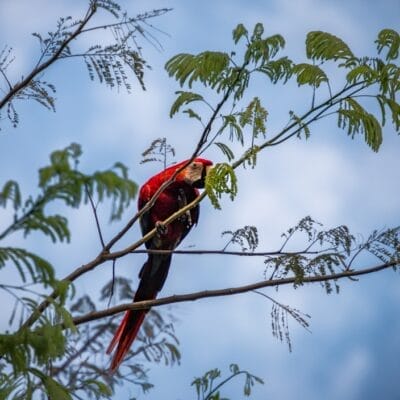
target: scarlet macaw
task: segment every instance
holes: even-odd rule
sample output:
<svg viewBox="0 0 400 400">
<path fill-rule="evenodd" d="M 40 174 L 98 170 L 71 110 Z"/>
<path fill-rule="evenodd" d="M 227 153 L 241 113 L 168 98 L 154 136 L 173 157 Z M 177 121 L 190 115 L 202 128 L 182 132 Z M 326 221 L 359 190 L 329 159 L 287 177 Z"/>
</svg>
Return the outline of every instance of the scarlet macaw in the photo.
<svg viewBox="0 0 400 400">
<path fill-rule="evenodd" d="M 193 225 L 197 224 L 199 216 L 199 204 L 165 227 L 161 222 L 199 196 L 199 188 L 203 188 L 206 175 L 212 164 L 208 159 L 197 158 L 176 175 L 172 183 L 161 193 L 150 210 L 143 214 L 140 220 L 141 229 L 143 236 L 156 227 L 157 231 L 156 235 L 145 243 L 146 249 L 171 250 L 175 249 L 191 229 Z M 133 301 L 138 301 L 154 299 L 163 286 L 167 276 L 171 260 L 171 254 L 149 254 L 139 274 L 140 282 Z M 136 336 L 148 310 L 139 310 L 135 311 L 127 310 L 107 350 L 108 355 L 117 347 L 112 359 L 110 368 L 111 372 L 116 371 L 129 349 Z M 162 184 L 172 177 L 175 171 L 188 162 L 184 161 L 162 171 L 148 180 L 140 189 L 138 201 L 138 210 L 142 209 L 153 196 Z"/>
</svg>

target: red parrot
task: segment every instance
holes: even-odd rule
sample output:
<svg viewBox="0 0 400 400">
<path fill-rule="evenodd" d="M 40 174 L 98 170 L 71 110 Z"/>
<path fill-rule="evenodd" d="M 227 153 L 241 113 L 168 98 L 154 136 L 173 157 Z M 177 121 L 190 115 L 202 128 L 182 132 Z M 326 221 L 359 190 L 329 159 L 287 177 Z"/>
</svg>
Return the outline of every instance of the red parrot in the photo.
<svg viewBox="0 0 400 400">
<path fill-rule="evenodd" d="M 156 227 L 158 232 L 145 243 L 146 249 L 171 250 L 175 249 L 198 221 L 199 215 L 199 204 L 165 227 L 162 223 L 164 220 L 200 195 L 198 188 L 203 188 L 207 172 L 212 165 L 211 161 L 197 157 L 193 162 L 179 172 L 172 183 L 161 193 L 150 210 L 143 214 L 140 220 L 141 229 L 143 236 Z M 155 299 L 165 282 L 171 261 L 171 254 L 149 254 L 139 274 L 140 282 L 134 297 L 134 302 L 145 300 Z M 115 372 L 128 352 L 136 336 L 148 310 L 127 310 L 107 350 L 108 355 L 117 347 L 112 359 L 110 368 L 111 372 Z M 161 185 L 169 179 L 180 168 L 188 161 L 184 161 L 166 169 L 149 179 L 140 189 L 138 201 L 138 210 L 142 209 L 153 196 Z"/>
</svg>

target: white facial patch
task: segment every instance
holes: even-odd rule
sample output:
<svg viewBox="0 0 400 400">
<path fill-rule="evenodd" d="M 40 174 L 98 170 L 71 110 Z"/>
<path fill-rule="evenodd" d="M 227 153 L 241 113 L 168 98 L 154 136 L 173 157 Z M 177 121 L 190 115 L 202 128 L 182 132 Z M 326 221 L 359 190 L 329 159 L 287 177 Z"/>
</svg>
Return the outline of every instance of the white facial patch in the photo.
<svg viewBox="0 0 400 400">
<path fill-rule="evenodd" d="M 185 170 L 185 180 L 188 184 L 192 185 L 193 183 L 202 179 L 203 165 L 202 163 L 194 162 L 192 162 Z"/>
</svg>

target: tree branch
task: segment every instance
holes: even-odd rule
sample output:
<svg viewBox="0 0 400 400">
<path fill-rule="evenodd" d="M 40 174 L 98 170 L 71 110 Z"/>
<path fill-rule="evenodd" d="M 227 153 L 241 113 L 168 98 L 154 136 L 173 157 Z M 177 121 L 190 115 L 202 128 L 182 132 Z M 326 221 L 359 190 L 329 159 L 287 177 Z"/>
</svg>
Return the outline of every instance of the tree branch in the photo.
<svg viewBox="0 0 400 400">
<path fill-rule="evenodd" d="M 208 290 L 180 295 L 174 295 L 153 300 L 142 301 L 134 303 L 123 304 L 103 310 L 89 313 L 82 316 L 73 318 L 73 324 L 78 325 L 113 315 L 128 310 L 141 310 L 159 306 L 181 302 L 193 301 L 205 298 L 228 296 L 256 290 L 261 288 L 282 286 L 295 283 L 299 280 L 294 277 L 289 278 L 261 281 L 252 284 L 236 287 L 213 290 Z M 395 266 L 400 265 L 400 260 L 397 260 L 363 269 L 343 272 L 329 275 L 305 277 L 301 283 L 310 283 L 323 282 L 332 280 L 336 280 L 375 273 Z"/>
<path fill-rule="evenodd" d="M 282 255 L 286 255 L 290 256 L 293 255 L 308 254 L 306 255 L 323 253 L 331 249 L 325 249 L 317 251 L 308 251 L 286 252 L 281 251 L 259 252 L 234 251 L 218 250 L 205 250 L 201 249 L 197 250 L 166 250 L 144 249 L 134 250 L 130 254 L 161 254 L 202 255 L 227 255 L 234 256 L 257 257 L 278 256 Z"/>
<path fill-rule="evenodd" d="M 0 100 L 0 110 L 15 96 L 21 91 L 29 85 L 40 73 L 46 69 L 52 64 L 59 58 L 63 51 L 69 44 L 73 40 L 80 34 L 85 26 L 96 12 L 96 6 L 90 6 L 84 19 L 80 23 L 75 31 L 62 43 L 57 51 L 45 62 L 34 68 L 28 76 L 12 87 L 2 100 Z"/>
</svg>

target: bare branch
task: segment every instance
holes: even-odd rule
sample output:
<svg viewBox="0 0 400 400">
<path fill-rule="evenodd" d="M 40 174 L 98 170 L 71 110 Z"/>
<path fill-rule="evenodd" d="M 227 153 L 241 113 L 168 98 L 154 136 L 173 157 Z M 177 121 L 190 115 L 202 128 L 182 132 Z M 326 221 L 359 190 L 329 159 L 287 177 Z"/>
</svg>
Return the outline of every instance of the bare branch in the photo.
<svg viewBox="0 0 400 400">
<path fill-rule="evenodd" d="M 180 295 L 174 295 L 153 300 L 142 301 L 133 303 L 123 304 L 103 310 L 89 313 L 79 317 L 73 318 L 73 324 L 78 325 L 120 313 L 127 310 L 141 310 L 159 306 L 181 302 L 193 301 L 205 298 L 227 296 L 254 291 L 261 288 L 282 286 L 292 284 L 296 282 L 296 277 L 278 279 L 274 280 L 260 281 L 252 284 L 236 287 L 213 290 L 208 290 Z M 312 283 L 336 280 L 374 273 L 400 265 L 400 260 L 396 260 L 391 262 L 386 263 L 367 268 L 322 276 L 310 276 L 303 279 L 302 283 Z"/>
<path fill-rule="evenodd" d="M 234 256 L 257 257 L 262 257 L 284 255 L 289 255 L 287 256 L 303 254 L 312 255 L 323 253 L 328 249 L 316 251 L 308 251 L 286 252 L 279 251 L 261 252 L 232 251 L 220 250 L 201 250 L 203 249 L 195 250 L 165 250 L 143 249 L 131 251 L 131 254 L 165 254 L 198 255 L 227 255 Z"/>
</svg>

